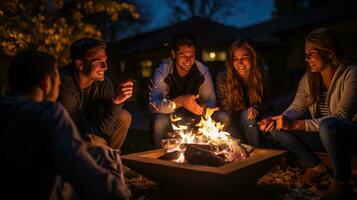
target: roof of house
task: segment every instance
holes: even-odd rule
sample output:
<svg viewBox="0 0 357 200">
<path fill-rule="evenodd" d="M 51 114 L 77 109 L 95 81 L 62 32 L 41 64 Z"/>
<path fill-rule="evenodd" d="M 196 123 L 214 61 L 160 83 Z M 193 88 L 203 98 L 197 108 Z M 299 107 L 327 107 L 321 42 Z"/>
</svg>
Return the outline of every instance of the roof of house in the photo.
<svg viewBox="0 0 357 200">
<path fill-rule="evenodd" d="M 357 16 L 357 10 L 350 1 L 329 1 L 318 7 L 302 10 L 300 12 L 292 13 L 288 15 L 272 19 L 272 20 L 255 25 L 246 28 L 240 29 L 203 18 L 195 17 L 189 19 L 178 23 L 149 32 L 140 34 L 126 39 L 121 40 L 114 44 L 114 47 L 117 54 L 125 55 L 155 50 L 159 50 L 162 48 L 166 48 L 169 44 L 174 34 L 185 31 L 190 32 L 195 35 L 199 46 L 203 48 L 225 44 L 229 44 L 239 37 L 249 38 L 258 42 L 276 44 L 281 44 L 279 40 L 276 36 L 280 34 L 290 33 L 302 28 L 310 28 L 318 25 L 322 26 L 327 22 L 339 21 L 356 16 Z"/>
<path fill-rule="evenodd" d="M 114 47 L 118 54 L 125 55 L 127 54 L 143 52 L 149 50 L 155 50 L 159 49 L 164 48 L 169 45 L 173 37 L 176 33 L 185 32 L 189 32 L 196 36 L 195 37 L 199 46 L 203 48 L 218 45 L 224 44 L 228 44 L 235 40 L 239 35 L 239 30 L 235 27 L 224 25 L 220 23 L 206 19 L 198 17 L 194 17 L 187 20 L 165 27 L 149 32 L 141 34 L 125 39 L 118 41 L 114 46 Z"/>
<path fill-rule="evenodd" d="M 240 30 L 243 36 L 250 36 L 259 39 L 265 40 L 280 34 L 290 32 L 294 32 L 298 29 L 305 27 L 323 26 L 327 22 L 340 21 L 347 18 L 356 17 L 357 15 L 357 11 L 356 7 L 351 5 L 353 4 L 349 1 L 330 1 L 321 5 L 321 6 L 303 10 L 280 17 L 272 19 L 272 20 L 251 26 Z"/>
</svg>

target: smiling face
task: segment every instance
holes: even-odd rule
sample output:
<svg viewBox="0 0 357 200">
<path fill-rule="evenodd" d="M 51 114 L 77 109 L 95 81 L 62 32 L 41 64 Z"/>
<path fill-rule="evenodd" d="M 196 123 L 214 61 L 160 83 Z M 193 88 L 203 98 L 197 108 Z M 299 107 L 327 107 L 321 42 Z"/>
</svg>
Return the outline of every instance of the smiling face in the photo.
<svg viewBox="0 0 357 200">
<path fill-rule="evenodd" d="M 249 75 L 252 64 L 252 60 L 251 62 L 252 57 L 251 53 L 244 47 L 238 47 L 240 48 L 236 48 L 233 52 L 232 63 L 232 65 L 237 72 L 238 72 L 239 76 L 244 77 L 248 77 Z"/>
<path fill-rule="evenodd" d="M 177 69 L 177 70 L 181 76 L 184 76 L 189 72 L 193 65 L 195 61 L 195 47 L 186 45 L 181 45 L 183 46 L 179 46 L 177 51 L 172 50 L 172 56 L 175 60 L 175 65 Z"/>
<path fill-rule="evenodd" d="M 107 67 L 107 62 L 106 64 L 107 58 L 106 53 L 104 49 L 98 48 L 94 48 L 96 49 L 91 50 L 87 53 L 85 58 L 83 60 L 83 66 L 81 72 L 92 81 L 103 81 L 105 77 L 105 72 L 108 68 Z"/>
<path fill-rule="evenodd" d="M 307 63 L 309 67 L 311 72 L 315 72 L 318 73 L 324 70 L 328 64 L 328 62 L 329 62 L 327 58 L 326 52 L 323 52 L 323 50 L 319 50 L 317 46 L 313 43 L 309 41 L 308 40 L 305 44 L 305 60 Z"/>
</svg>

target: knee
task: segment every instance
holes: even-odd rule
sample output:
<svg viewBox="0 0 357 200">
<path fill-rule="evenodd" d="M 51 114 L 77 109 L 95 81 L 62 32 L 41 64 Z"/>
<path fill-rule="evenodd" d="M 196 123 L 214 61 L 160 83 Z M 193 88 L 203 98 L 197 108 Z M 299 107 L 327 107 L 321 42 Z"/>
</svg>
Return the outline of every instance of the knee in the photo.
<svg viewBox="0 0 357 200">
<path fill-rule="evenodd" d="M 98 164 L 98 161 L 104 159 L 102 158 L 108 156 L 106 155 L 107 153 L 105 149 L 102 145 L 98 145 L 93 147 L 88 150 L 89 154 L 94 158 L 97 162 Z"/>
<path fill-rule="evenodd" d="M 254 119 L 248 119 L 248 112 L 246 108 L 245 110 L 241 111 L 239 115 L 239 121 L 240 125 L 248 125 L 255 124 L 256 122 L 256 120 Z"/>
<path fill-rule="evenodd" d="M 332 118 L 327 118 L 323 120 L 320 123 L 319 131 L 320 137 L 323 140 L 327 139 L 338 134 L 334 134 L 338 131 L 336 122 L 337 123 L 336 119 Z"/>
<path fill-rule="evenodd" d="M 229 126 L 231 122 L 231 118 L 229 114 L 223 111 L 221 111 L 214 113 L 215 114 L 211 117 L 217 122 L 221 122 L 219 123 L 226 125 L 224 126 Z"/>
<path fill-rule="evenodd" d="M 125 126 L 129 127 L 131 123 L 132 119 L 132 117 L 130 113 L 124 109 L 121 109 L 117 111 L 117 117 L 120 123 Z"/>
<path fill-rule="evenodd" d="M 336 119 L 332 118 L 327 118 L 323 120 L 320 123 L 320 132 L 330 132 L 336 129 L 337 127 L 335 126 L 337 122 Z"/>
<path fill-rule="evenodd" d="M 163 114 L 159 113 L 160 114 L 155 114 L 153 120 L 153 126 L 154 132 L 156 132 L 163 129 L 166 129 L 166 127 L 170 126 L 171 122 L 169 116 L 167 114 Z"/>
<path fill-rule="evenodd" d="M 239 114 L 239 117 L 241 121 L 247 119 L 248 113 L 247 109 L 242 110 Z"/>
<path fill-rule="evenodd" d="M 116 150 L 114 150 L 110 148 L 107 146 L 101 145 L 99 145 L 89 149 L 89 152 L 94 159 L 97 163 L 98 164 L 105 168 L 114 169 L 118 168 L 114 165 L 120 164 L 120 160 L 119 155 Z"/>
<path fill-rule="evenodd" d="M 275 131 L 271 131 L 273 132 L 270 132 L 270 135 L 274 138 L 280 137 L 279 136 L 279 132 Z"/>
<path fill-rule="evenodd" d="M 277 131 L 273 131 L 271 133 L 270 131 L 270 135 L 276 140 L 279 141 L 286 140 L 284 139 L 288 138 L 289 134 L 284 132 Z"/>
</svg>

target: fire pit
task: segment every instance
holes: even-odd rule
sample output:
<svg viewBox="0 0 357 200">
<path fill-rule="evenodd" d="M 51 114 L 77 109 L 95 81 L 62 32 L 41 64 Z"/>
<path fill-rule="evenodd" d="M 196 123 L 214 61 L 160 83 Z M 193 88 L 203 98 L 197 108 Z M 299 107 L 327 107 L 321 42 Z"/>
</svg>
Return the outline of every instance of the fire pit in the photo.
<svg viewBox="0 0 357 200">
<path fill-rule="evenodd" d="M 257 180 L 273 167 L 276 162 L 285 152 L 281 150 L 259 149 L 255 149 L 251 152 L 253 147 L 242 144 L 228 133 L 224 131 L 224 125 L 214 121 L 211 116 L 219 108 L 207 108 L 199 123 L 194 126 L 189 126 L 180 124 L 182 118 L 171 115 L 171 122 L 180 122 L 177 124 L 172 123 L 173 131 L 171 137 L 163 140 L 163 148 L 161 149 L 121 156 L 124 164 L 154 181 L 158 183 L 162 192 L 168 194 L 164 199 L 218 199 L 234 197 L 238 194 L 240 196 L 255 187 Z"/>
<path fill-rule="evenodd" d="M 121 157 L 125 165 L 159 184 L 160 188 L 168 194 L 178 198 L 183 198 L 182 195 L 190 193 L 189 196 L 194 198 L 193 191 L 197 198 L 208 198 L 206 197 L 217 198 L 211 195 L 219 193 L 219 197 L 222 197 L 222 191 L 225 195 L 234 194 L 242 194 L 255 187 L 257 180 L 273 167 L 277 162 L 287 151 L 281 150 L 261 149 L 257 148 L 245 159 L 229 163 L 219 167 L 177 163 L 165 160 L 157 159 L 161 156 L 165 154 L 165 150 L 161 149 L 125 155 Z M 181 194 L 181 197 L 176 196 Z"/>
</svg>

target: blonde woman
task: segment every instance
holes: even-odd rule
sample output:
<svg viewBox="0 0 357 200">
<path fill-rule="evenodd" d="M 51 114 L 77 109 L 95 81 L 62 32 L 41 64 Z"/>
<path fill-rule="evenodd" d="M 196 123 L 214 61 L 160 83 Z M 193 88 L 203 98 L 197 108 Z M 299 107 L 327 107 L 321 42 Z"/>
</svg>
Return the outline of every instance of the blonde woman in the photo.
<svg viewBox="0 0 357 200">
<path fill-rule="evenodd" d="M 229 49 L 226 65 L 226 71 L 222 72 L 218 74 L 216 83 L 217 95 L 217 99 L 220 109 L 228 113 L 233 119 L 239 120 L 239 123 L 231 123 L 230 130 L 240 129 L 239 133 L 243 133 L 246 139 L 248 144 L 258 147 L 260 144 L 260 132 L 259 128 L 256 124 L 258 119 L 270 112 L 270 105 L 267 93 L 267 79 L 265 66 L 262 60 L 258 55 L 256 51 L 248 41 L 243 39 L 239 39 L 233 43 Z"/>
</svg>

